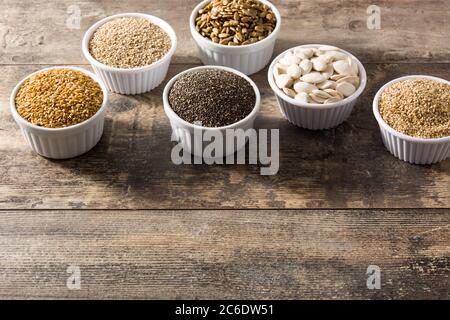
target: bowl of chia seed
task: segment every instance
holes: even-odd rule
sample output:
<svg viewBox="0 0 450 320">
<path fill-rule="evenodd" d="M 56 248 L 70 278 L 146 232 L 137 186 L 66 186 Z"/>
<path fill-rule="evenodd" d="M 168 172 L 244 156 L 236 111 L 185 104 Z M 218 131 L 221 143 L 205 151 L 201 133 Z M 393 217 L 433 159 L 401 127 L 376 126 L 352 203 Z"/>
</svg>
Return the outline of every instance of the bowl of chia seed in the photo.
<svg viewBox="0 0 450 320">
<path fill-rule="evenodd" d="M 203 66 L 186 70 L 177 75 L 168 82 L 163 93 L 164 110 L 170 121 L 173 132 L 173 138 L 181 143 L 184 150 L 198 157 L 208 158 L 204 153 L 205 148 L 212 139 L 222 138 L 223 148 L 216 151 L 212 158 L 228 157 L 244 147 L 248 139 L 243 134 L 248 130 L 254 128 L 254 121 L 260 109 L 260 95 L 258 87 L 250 78 L 235 69 L 219 66 Z"/>
<path fill-rule="evenodd" d="M 86 31 L 82 43 L 82 50 L 85 57 L 90 63 L 95 72 L 105 83 L 110 91 L 122 94 L 138 94 L 148 92 L 159 86 L 166 76 L 173 55 L 177 46 L 177 38 L 174 29 L 165 21 L 155 16 L 139 13 L 124 13 L 107 17 L 94 24 Z"/>
</svg>

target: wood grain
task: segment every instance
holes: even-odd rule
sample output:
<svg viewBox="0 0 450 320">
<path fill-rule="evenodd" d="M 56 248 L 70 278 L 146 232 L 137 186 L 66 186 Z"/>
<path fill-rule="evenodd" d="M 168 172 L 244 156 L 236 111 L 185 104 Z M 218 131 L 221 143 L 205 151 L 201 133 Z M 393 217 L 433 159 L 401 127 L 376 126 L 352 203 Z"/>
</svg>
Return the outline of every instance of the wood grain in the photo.
<svg viewBox="0 0 450 320">
<path fill-rule="evenodd" d="M 256 124 L 257 128 L 280 128 L 280 170 L 277 176 L 264 177 L 259 174 L 260 166 L 174 166 L 170 160 L 170 126 L 162 107 L 162 90 L 168 79 L 183 70 L 199 65 L 200 61 L 188 27 L 188 16 L 197 1 L 163 0 L 105 1 L 3 0 L 0 4 L 0 262 L 0 298 L 58 298 L 275 299 L 322 298 L 389 299 L 450 299 L 450 160 L 431 166 L 410 165 L 394 158 L 383 147 L 377 125 L 371 113 L 371 103 L 377 89 L 389 80 L 407 74 L 427 74 L 448 78 L 450 73 L 450 3 L 446 0 L 422 1 L 418 0 L 374 1 L 381 9 L 381 31 L 366 28 L 367 8 L 374 0 L 273 1 L 281 11 L 284 23 L 274 54 L 298 44 L 315 43 L 334 44 L 352 52 L 364 62 L 369 78 L 368 86 L 349 120 L 336 129 L 316 132 L 296 128 L 283 119 L 266 79 L 267 69 L 253 76 L 262 94 L 262 109 Z M 88 27 L 106 15 L 132 11 L 149 13 L 167 19 L 179 36 L 179 45 L 166 81 L 152 93 L 129 97 L 112 94 L 108 109 L 104 137 L 93 150 L 79 158 L 63 161 L 48 160 L 34 154 L 29 150 L 9 112 L 9 94 L 18 81 L 30 73 L 50 65 L 80 65 L 89 68 L 81 52 L 81 39 Z M 376 264 L 382 269 L 382 290 L 368 290 L 366 286 L 366 268 Z M 78 291 L 67 290 L 68 265 L 77 265 L 81 268 L 82 288 Z M 73 16 L 79 8 L 81 16 L 79 29 Z"/>
<path fill-rule="evenodd" d="M 280 172 L 275 176 L 261 176 L 259 167 L 255 165 L 242 166 L 174 165 L 170 159 L 171 148 L 175 145 L 170 140 L 170 125 L 163 111 L 161 97 L 164 85 L 145 95 L 130 97 L 113 95 L 108 110 L 105 133 L 100 143 L 86 155 L 68 161 L 51 161 L 33 154 L 25 143 L 8 110 L 8 94 L 19 78 L 44 66 L 3 66 L 5 76 L 0 79 L 0 100 L 1 108 L 0 129 L 3 137 L 0 141 L 0 209 L 160 209 L 283 208 L 450 208 L 450 160 L 431 166 L 411 165 L 398 160 L 389 154 L 382 144 L 378 127 L 371 112 L 371 103 L 376 90 L 389 80 L 404 74 L 431 74 L 444 77 L 449 74 L 450 66 L 446 64 L 366 64 L 370 83 L 350 119 L 336 129 L 317 132 L 299 129 L 284 120 L 278 110 L 276 100 L 267 83 L 265 71 L 253 77 L 262 92 L 262 111 L 257 119 L 256 128 L 280 128 Z M 168 78 L 177 73 L 194 65 L 173 65 Z"/>
<path fill-rule="evenodd" d="M 276 53 L 299 44 L 320 43 L 337 45 L 352 52 L 365 62 L 450 62 L 450 24 L 450 3 L 446 0 L 423 1 L 419 0 L 385 1 L 359 0 L 344 1 L 340 0 L 301 1 L 295 0 L 279 0 L 272 2 L 279 7 L 283 19 L 281 32 L 276 49 Z M 180 42 L 174 61 L 184 63 L 198 63 L 196 48 L 189 31 L 189 16 L 198 0 L 173 0 L 95 1 L 75 1 L 37 0 L 25 1 L 5 0 L 0 3 L 0 12 L 5 13 L 0 16 L 0 64 L 82 64 L 88 62 L 82 57 L 81 40 L 85 31 L 95 22 L 109 15 L 126 12 L 143 12 L 155 15 L 167 20 L 177 32 Z M 381 10 L 381 30 L 368 30 L 367 25 L 367 8 L 375 3 Z M 77 20 L 78 12 L 81 18 L 78 27 Z"/>
<path fill-rule="evenodd" d="M 85 211 L 3 211 L 0 226 L 0 297 L 49 298 L 165 298 L 169 299 L 198 298 L 240 298 L 244 299 L 299 298 L 390 298 L 424 298 L 450 299 L 450 214 L 449 210 L 325 211 L 127 211 Z M 381 267 L 382 290 L 368 290 L 366 286 L 366 269 L 370 264 Z M 70 291 L 66 286 L 68 265 L 78 265 L 81 270 L 81 290 Z"/>
</svg>

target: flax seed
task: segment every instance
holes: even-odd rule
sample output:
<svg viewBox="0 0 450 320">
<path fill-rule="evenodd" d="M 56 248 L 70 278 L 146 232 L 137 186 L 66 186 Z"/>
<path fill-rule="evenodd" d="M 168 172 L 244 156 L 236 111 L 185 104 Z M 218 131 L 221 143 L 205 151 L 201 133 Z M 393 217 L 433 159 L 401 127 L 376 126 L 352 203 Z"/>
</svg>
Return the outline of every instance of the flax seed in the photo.
<svg viewBox="0 0 450 320">
<path fill-rule="evenodd" d="M 48 128 L 59 128 L 74 125 L 82 122 L 92 117 L 100 108 L 103 102 L 103 93 L 101 88 L 98 83 L 88 76 L 79 71 L 68 69 L 52 69 L 38 73 L 25 81 L 16 94 L 15 101 L 17 111 L 24 119 L 33 124 Z"/>
</svg>

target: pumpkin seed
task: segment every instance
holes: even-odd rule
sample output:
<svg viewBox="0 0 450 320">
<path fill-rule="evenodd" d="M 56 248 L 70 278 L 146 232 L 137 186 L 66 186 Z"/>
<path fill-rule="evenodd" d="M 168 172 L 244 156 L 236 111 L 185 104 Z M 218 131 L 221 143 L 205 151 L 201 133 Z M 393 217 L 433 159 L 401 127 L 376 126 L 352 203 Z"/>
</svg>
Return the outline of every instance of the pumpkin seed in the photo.
<svg viewBox="0 0 450 320">
<path fill-rule="evenodd" d="M 308 93 L 304 92 L 301 92 L 297 94 L 294 98 L 294 99 L 299 101 L 300 102 L 305 103 L 309 103 L 309 97 Z"/>
<path fill-rule="evenodd" d="M 357 61 L 352 57 L 334 46 L 322 46 L 318 48 L 307 48 L 299 47 L 289 51 L 280 58 L 275 65 L 273 72 L 276 84 L 287 95 L 305 103 L 334 103 L 342 100 L 350 96 L 355 93 L 360 84 L 359 69 Z"/>
<path fill-rule="evenodd" d="M 342 82 L 337 85 L 336 90 L 337 91 L 341 93 L 346 97 L 348 97 L 353 94 L 356 90 L 355 86 L 348 82 Z"/>
<path fill-rule="evenodd" d="M 316 90 L 319 88 L 314 85 L 306 82 L 301 81 L 297 81 L 294 85 L 293 87 L 296 92 L 299 93 L 303 92 L 306 93 L 310 93 L 314 90 Z"/>
<path fill-rule="evenodd" d="M 315 84 L 318 83 L 320 83 L 326 80 L 326 79 L 321 73 L 317 72 L 311 72 L 311 73 L 304 75 L 300 78 L 302 81 Z"/>
</svg>

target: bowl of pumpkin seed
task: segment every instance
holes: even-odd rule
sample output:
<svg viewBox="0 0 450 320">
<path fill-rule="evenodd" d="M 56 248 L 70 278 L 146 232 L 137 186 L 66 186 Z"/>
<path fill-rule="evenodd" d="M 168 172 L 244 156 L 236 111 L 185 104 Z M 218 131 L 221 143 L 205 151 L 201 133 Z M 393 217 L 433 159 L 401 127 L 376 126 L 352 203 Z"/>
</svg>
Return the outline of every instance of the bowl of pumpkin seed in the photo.
<svg viewBox="0 0 450 320">
<path fill-rule="evenodd" d="M 300 127 L 313 130 L 320 130 L 333 128 L 339 125 L 349 117 L 358 99 L 364 90 L 367 82 L 367 77 L 365 69 L 361 62 L 352 54 L 335 46 L 318 44 L 310 44 L 288 49 L 273 60 L 268 72 L 268 81 L 278 100 L 280 111 L 287 120 L 293 124 Z"/>
<path fill-rule="evenodd" d="M 202 62 L 206 65 L 218 65 L 233 68 L 247 75 L 253 74 L 263 69 L 269 63 L 273 53 L 276 40 L 281 28 L 281 15 L 277 8 L 270 2 L 266 0 L 205 0 L 198 4 L 193 10 L 190 17 L 190 30 L 199 50 Z"/>
</svg>

